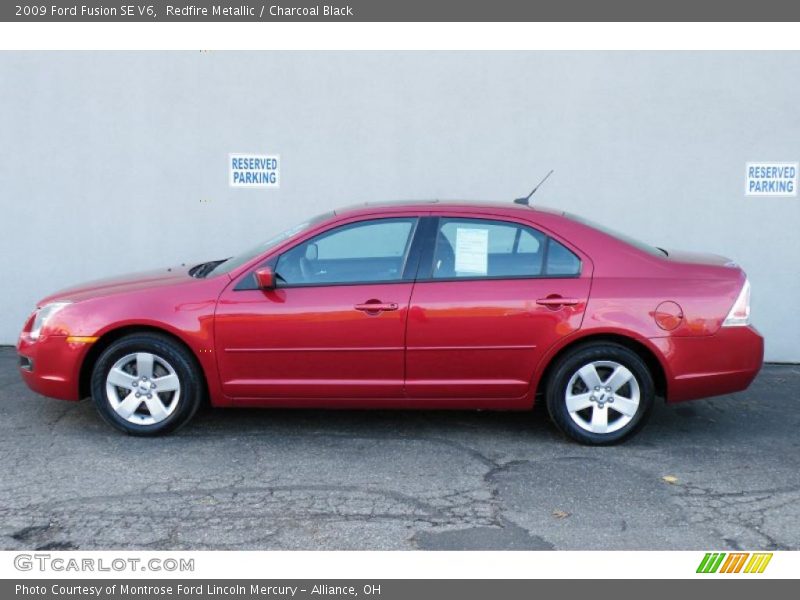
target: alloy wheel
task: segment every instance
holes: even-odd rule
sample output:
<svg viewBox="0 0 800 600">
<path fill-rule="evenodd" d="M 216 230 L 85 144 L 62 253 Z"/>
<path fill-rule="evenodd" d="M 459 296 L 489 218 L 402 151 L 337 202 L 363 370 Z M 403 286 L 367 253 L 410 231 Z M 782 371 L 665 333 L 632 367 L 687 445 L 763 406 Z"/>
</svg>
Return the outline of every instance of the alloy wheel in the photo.
<svg viewBox="0 0 800 600">
<path fill-rule="evenodd" d="M 116 414 L 129 423 L 140 425 L 152 425 L 163 421 L 171 415 L 179 404 L 181 393 L 181 383 L 175 370 L 164 358 L 148 352 L 138 352 L 124 356 L 114 363 L 106 377 L 106 394 L 109 404 Z"/>
<path fill-rule="evenodd" d="M 583 430 L 597 434 L 608 434 L 619 430 L 629 423 L 638 412 L 640 401 L 640 386 L 632 371 L 616 361 L 604 360 L 590 362 L 577 370 L 570 379 L 566 388 L 565 399 L 567 411 L 571 419 Z"/>
</svg>

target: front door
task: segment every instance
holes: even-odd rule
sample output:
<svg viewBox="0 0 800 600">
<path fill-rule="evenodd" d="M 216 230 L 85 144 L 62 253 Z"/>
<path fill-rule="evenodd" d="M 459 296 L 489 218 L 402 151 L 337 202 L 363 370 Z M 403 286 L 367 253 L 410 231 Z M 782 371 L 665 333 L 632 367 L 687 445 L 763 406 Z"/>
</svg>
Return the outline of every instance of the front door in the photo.
<svg viewBox="0 0 800 600">
<path fill-rule="evenodd" d="M 406 388 L 409 398 L 478 400 L 490 407 L 502 400 L 517 399 L 528 395 L 533 372 L 544 352 L 561 337 L 568 335 L 580 327 L 591 281 L 590 264 L 582 265 L 580 258 L 565 246 L 535 229 L 513 221 L 440 217 L 432 253 L 419 266 L 420 277 L 412 294 L 408 323 Z"/>
<path fill-rule="evenodd" d="M 362 220 L 339 226 L 298 244 L 273 261 L 278 283 L 274 290 L 228 288 L 218 302 L 215 327 L 218 362 L 224 394 L 235 399 L 292 399 L 298 404 L 324 399 L 400 398 L 403 394 L 405 331 L 413 277 L 408 258 L 418 219 L 411 217 Z"/>
</svg>

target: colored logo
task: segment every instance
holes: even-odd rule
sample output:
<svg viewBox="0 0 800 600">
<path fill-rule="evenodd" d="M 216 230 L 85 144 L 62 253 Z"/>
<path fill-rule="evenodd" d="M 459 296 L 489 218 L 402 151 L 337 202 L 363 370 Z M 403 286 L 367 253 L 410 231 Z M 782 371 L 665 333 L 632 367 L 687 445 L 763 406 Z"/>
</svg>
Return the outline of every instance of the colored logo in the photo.
<svg viewBox="0 0 800 600">
<path fill-rule="evenodd" d="M 699 573 L 763 573 L 772 558 L 773 553 L 706 553 L 695 572 Z"/>
</svg>

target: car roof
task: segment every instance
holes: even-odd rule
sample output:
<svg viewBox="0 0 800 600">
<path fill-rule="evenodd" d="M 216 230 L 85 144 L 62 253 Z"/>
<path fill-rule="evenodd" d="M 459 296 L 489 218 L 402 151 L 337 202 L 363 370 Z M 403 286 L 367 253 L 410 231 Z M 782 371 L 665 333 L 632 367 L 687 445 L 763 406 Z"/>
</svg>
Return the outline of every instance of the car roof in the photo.
<svg viewBox="0 0 800 600">
<path fill-rule="evenodd" d="M 431 199 L 431 200 L 390 201 L 384 202 L 370 202 L 362 204 L 347 206 L 334 211 L 337 216 L 355 216 L 361 213 L 367 214 L 399 212 L 411 210 L 460 209 L 471 212 L 475 211 L 479 212 L 483 209 L 490 213 L 495 213 L 499 211 L 508 212 L 529 213 L 533 211 L 562 215 L 563 211 L 545 207 L 516 204 L 510 201 L 450 200 Z"/>
</svg>

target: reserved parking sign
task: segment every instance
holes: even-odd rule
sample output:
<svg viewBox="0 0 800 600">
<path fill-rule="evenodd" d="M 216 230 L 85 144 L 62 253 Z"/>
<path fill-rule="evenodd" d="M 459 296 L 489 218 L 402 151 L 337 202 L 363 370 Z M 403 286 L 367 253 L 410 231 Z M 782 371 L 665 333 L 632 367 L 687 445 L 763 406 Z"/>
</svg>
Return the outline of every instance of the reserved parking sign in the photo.
<svg viewBox="0 0 800 600">
<path fill-rule="evenodd" d="M 786 162 L 788 163 L 746 163 L 746 181 L 745 194 L 752 196 L 797 196 L 797 177 L 798 163 Z"/>
<path fill-rule="evenodd" d="M 229 186 L 234 187 L 259 188 L 280 188 L 280 155 L 249 154 L 231 153 L 229 157 Z"/>
</svg>

